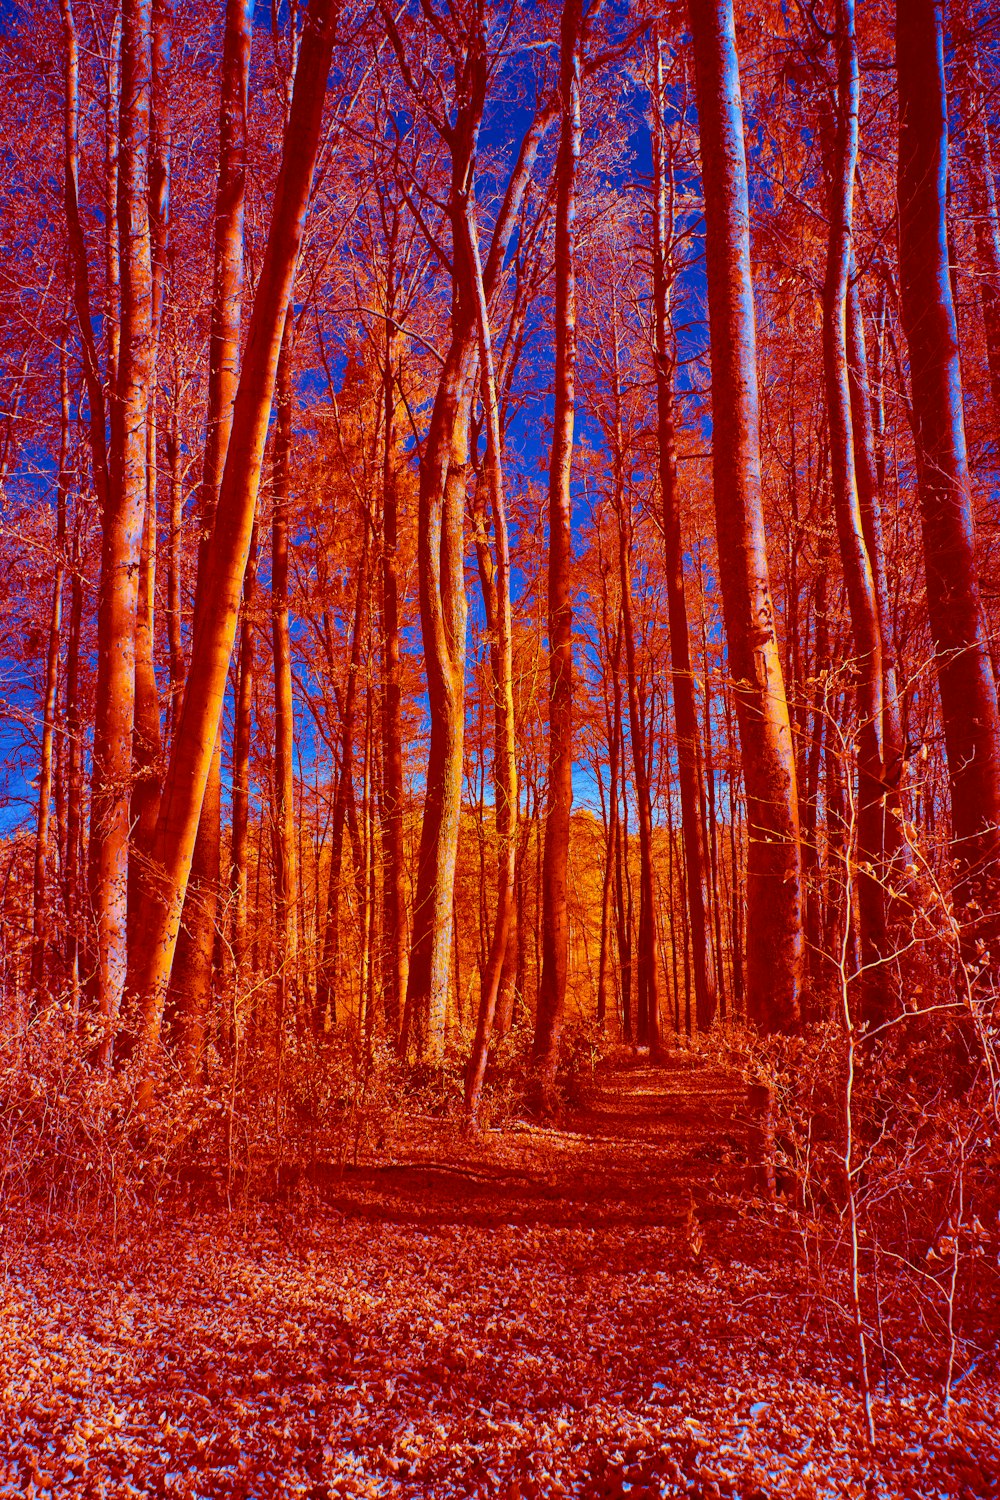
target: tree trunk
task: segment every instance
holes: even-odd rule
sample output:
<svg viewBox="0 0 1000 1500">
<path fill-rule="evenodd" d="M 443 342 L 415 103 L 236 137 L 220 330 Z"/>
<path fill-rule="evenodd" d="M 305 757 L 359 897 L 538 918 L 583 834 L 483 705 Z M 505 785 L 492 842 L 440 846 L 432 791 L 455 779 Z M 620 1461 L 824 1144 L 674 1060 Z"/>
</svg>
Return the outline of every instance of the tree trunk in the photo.
<svg viewBox="0 0 1000 1500">
<path fill-rule="evenodd" d="M 416 1030 L 426 1061 L 439 1066 L 443 1058 L 451 952 L 453 892 L 460 822 L 464 726 L 464 667 L 467 605 L 464 582 L 464 518 L 468 452 L 469 386 L 474 349 L 461 323 L 455 332 L 437 394 L 421 466 L 418 527 L 421 617 L 427 673 L 431 731 L 413 921 L 413 937 L 402 1042 L 404 1049 Z"/>
<path fill-rule="evenodd" d="M 67 780 L 66 855 L 64 875 L 64 894 L 67 936 L 66 955 L 67 976 L 74 1017 L 78 1012 L 81 974 L 81 953 L 83 949 L 83 916 L 81 898 L 83 815 L 83 752 L 79 681 L 84 593 L 80 541 L 80 517 L 78 508 L 71 561 L 69 622 L 66 656 L 65 718 L 67 746 Z"/>
<path fill-rule="evenodd" d="M 153 369 L 150 242 L 147 179 L 151 81 L 150 13 L 144 0 L 125 0 L 122 9 L 121 72 L 117 217 L 120 246 L 121 308 L 120 352 L 111 418 L 110 486 L 102 520 L 102 545 L 98 603 L 98 647 L 93 748 L 89 885 L 96 930 L 96 969 L 92 989 L 106 1027 L 98 1051 L 103 1064 L 111 1059 L 114 1026 L 124 993 L 127 961 L 127 891 L 138 578 L 146 485 L 146 425 Z"/>
<path fill-rule="evenodd" d="M 555 240 L 555 376 L 553 433 L 549 475 L 549 554 L 548 577 L 549 696 L 548 790 L 543 865 L 542 920 L 542 965 L 533 1048 L 538 1106 L 547 1113 L 552 1107 L 566 997 L 569 925 L 567 896 L 572 802 L 573 729 L 572 568 L 572 503 L 571 486 L 575 414 L 576 321 L 575 242 L 576 175 L 581 146 L 581 75 L 584 25 L 582 0 L 563 0 L 560 47 L 560 137 L 556 168 Z"/>
<path fill-rule="evenodd" d="M 185 671 L 182 630 L 182 546 L 183 500 L 180 451 L 178 378 L 175 374 L 171 405 L 170 427 L 165 439 L 167 466 L 170 478 L 170 502 L 167 563 L 167 593 L 165 614 L 168 640 L 169 692 L 168 727 L 172 735 L 179 709 Z"/>
<path fill-rule="evenodd" d="M 53 752 L 62 622 L 63 590 L 66 560 L 70 402 L 67 362 L 67 331 L 64 327 L 60 337 L 60 442 L 57 478 L 57 518 L 55 544 L 55 564 L 42 711 L 42 730 L 33 878 L 31 971 L 31 991 L 35 1003 L 42 998 L 45 984 L 49 929 L 47 874 L 53 781 Z"/>
<path fill-rule="evenodd" d="M 205 449 L 198 501 L 199 541 L 195 596 L 195 622 L 203 602 L 209 550 L 231 431 L 239 368 L 243 280 L 243 221 L 245 190 L 246 118 L 252 19 L 249 0 L 228 0 L 225 19 L 219 125 L 220 146 L 213 248 L 213 281 Z M 211 992 L 221 880 L 221 738 L 216 739 L 194 851 L 189 891 L 179 935 L 172 985 L 186 1070 L 191 1083 L 199 1077 Z"/>
<path fill-rule="evenodd" d="M 717 1000 L 706 905 L 706 854 L 701 810 L 699 733 L 685 589 L 680 499 L 677 471 L 673 335 L 669 316 L 672 285 L 673 171 L 668 155 L 664 116 L 662 48 L 656 39 L 653 140 L 654 190 L 653 297 L 657 407 L 658 464 L 663 514 L 668 615 L 679 780 L 698 1030 L 708 1030 L 715 1019 Z"/>
<path fill-rule="evenodd" d="M 955 83 L 960 107 L 969 205 L 975 234 L 988 369 L 990 377 L 995 437 L 1000 433 L 1000 228 L 986 99 L 982 82 L 976 35 L 976 21 L 969 0 L 958 0 L 953 27 L 955 46 Z"/>
<path fill-rule="evenodd" d="M 340 976 L 340 898 L 344 840 L 353 788 L 354 740 L 358 691 L 368 607 L 370 541 L 367 518 L 363 515 L 363 543 L 358 566 L 355 604 L 347 682 L 343 698 L 340 772 L 331 828 L 331 858 L 328 883 L 327 909 L 322 960 L 317 980 L 317 1010 L 322 1030 L 336 1022 L 338 1009 L 337 1000 Z"/>
<path fill-rule="evenodd" d="M 964 425 L 956 320 L 949 273 L 945 207 L 948 137 L 943 54 L 942 0 L 900 0 L 895 14 L 900 120 L 898 181 L 901 311 L 909 352 L 928 607 L 938 675 L 950 785 L 956 905 L 967 914 L 966 951 L 974 956 L 977 939 L 992 945 L 997 937 L 997 862 L 1000 851 L 1000 721 L 977 579 L 971 490 Z"/>
<path fill-rule="evenodd" d="M 294 802 L 294 708 L 292 695 L 288 576 L 288 520 L 292 433 L 292 313 L 288 313 L 277 376 L 275 432 L 273 442 L 273 499 L 271 591 L 275 721 L 274 765 L 275 821 L 275 892 L 277 931 L 276 1039 L 280 1051 L 286 1008 L 290 997 L 294 1003 L 297 966 L 297 889 Z"/>
<path fill-rule="evenodd" d="M 382 557 L 383 715 L 382 868 L 382 974 L 386 1028 L 394 1045 L 398 1043 L 408 968 L 406 917 L 404 828 L 404 774 L 402 728 L 401 648 L 399 614 L 397 456 L 397 341 L 391 321 L 394 305 L 394 282 L 387 284 L 387 315 L 385 323 L 383 496 Z"/>
<path fill-rule="evenodd" d="M 247 953 L 247 930 L 249 794 L 249 764 L 251 740 L 254 679 L 254 631 L 253 614 L 256 590 L 258 537 L 256 523 L 252 533 L 243 591 L 239 656 L 239 673 L 234 732 L 232 783 L 232 825 L 229 887 L 232 916 L 232 962 L 234 981 L 238 994 L 242 985 Z"/>
<path fill-rule="evenodd" d="M 132 839 L 129 874 L 129 910 L 132 921 L 139 905 L 142 861 L 147 861 L 155 832 L 162 778 L 162 728 L 155 665 L 155 575 L 157 543 L 157 385 L 155 379 L 167 265 L 171 130 L 169 83 L 172 0 L 154 0 L 152 7 L 150 139 L 149 156 L 149 210 L 151 282 L 151 385 L 146 427 L 145 506 L 139 569 L 136 635 L 136 686 L 131 803 Z"/>
<path fill-rule="evenodd" d="M 475 1038 L 466 1077 L 465 1106 L 470 1121 L 476 1118 L 508 948 L 516 871 L 516 816 L 518 797 L 513 684 L 513 651 L 509 544 L 502 464 L 502 441 L 489 313 L 484 287 L 474 206 L 467 200 L 468 266 L 473 274 L 472 294 L 477 314 L 481 387 L 487 434 L 485 465 L 496 551 L 495 559 L 491 556 L 484 532 L 477 545 L 490 649 L 495 724 L 494 745 L 494 785 L 498 880 L 496 916 L 482 986 Z"/>
<path fill-rule="evenodd" d="M 755 327 L 749 249 L 749 208 L 742 111 L 732 0 L 690 0 L 705 200 L 707 277 L 712 364 L 713 472 L 721 591 L 741 742 L 748 819 L 747 936 L 747 1000 L 749 1017 L 764 1030 L 793 1030 L 799 1025 L 803 954 L 800 853 L 794 754 L 770 593 L 762 502 Z"/>
<path fill-rule="evenodd" d="M 823 354 L 830 441 L 833 502 L 853 636 L 858 735 L 856 855 L 849 843 L 844 853 L 855 864 L 860 926 L 861 1002 L 863 1017 L 874 1025 L 888 1016 L 892 998 L 887 961 L 889 949 L 886 904 L 887 876 L 885 826 L 883 651 L 873 573 L 863 527 L 856 467 L 848 352 L 848 288 L 851 275 L 854 186 L 857 163 L 860 84 L 853 0 L 837 0 L 836 41 L 838 75 L 834 154 L 829 215 L 830 224 L 823 304 Z"/>
<path fill-rule="evenodd" d="M 315 0 L 306 19 L 291 112 L 275 196 L 271 226 L 251 318 L 244 365 L 233 408 L 232 427 L 200 597 L 205 607 L 196 609 L 194 638 L 183 704 L 165 782 L 154 853 L 157 881 L 144 925 L 145 940 L 136 958 L 130 986 L 142 1003 L 141 1045 L 148 1069 L 158 1049 L 163 1007 L 205 793 L 216 745 L 249 548 L 282 336 L 298 259 L 317 150 L 333 42 L 334 0 Z"/>
</svg>

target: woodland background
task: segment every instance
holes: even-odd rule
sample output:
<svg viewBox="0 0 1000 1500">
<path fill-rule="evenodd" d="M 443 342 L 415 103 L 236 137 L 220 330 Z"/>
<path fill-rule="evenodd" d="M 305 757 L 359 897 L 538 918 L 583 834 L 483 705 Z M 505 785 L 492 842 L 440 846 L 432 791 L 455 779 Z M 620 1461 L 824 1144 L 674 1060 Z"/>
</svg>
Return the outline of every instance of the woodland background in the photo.
<svg viewBox="0 0 1000 1500">
<path fill-rule="evenodd" d="M 414 1475 L 434 1493 L 490 1493 L 482 1444 L 519 1493 L 582 1491 L 762 1495 L 795 1441 L 797 1494 L 817 1494 L 810 1444 L 849 1494 L 873 1494 L 875 1459 L 922 1496 L 996 1493 L 1000 894 L 1000 511 L 1000 237 L 993 142 L 1000 109 L 1000 21 L 983 0 L 741 1 L 264 0 L 10 0 L 0 7 L 0 791 L 0 1200 L 30 1255 L 4 1241 L 11 1348 L 48 1351 L 7 1376 L 5 1411 L 23 1446 L 0 1482 L 41 1493 L 55 1429 L 65 1485 L 98 1467 L 171 1492 L 174 1459 L 216 1475 L 204 1493 L 246 1494 L 258 1444 L 263 1491 L 379 1493 Z M 541 1479 L 492 1405 L 509 1382 L 548 1414 Z M 45 1237 L 86 1231 L 102 1247 L 71 1288 Z M 688 1379 L 705 1402 L 692 1429 L 679 1414 Z M 482 1280 L 509 1315 L 482 1322 Z M 284 1382 L 314 1392 L 290 1420 Z M 173 1224 L 185 1203 L 206 1216 L 187 1234 Z M 247 1270 L 256 1212 L 269 1225 Z"/>
<path fill-rule="evenodd" d="M 523 1111 L 552 1120 L 614 1048 L 643 1048 L 655 1065 L 683 1046 L 740 1071 L 755 1123 L 743 1146 L 754 1177 L 841 1266 L 870 1429 L 868 1279 L 876 1243 L 944 1341 L 946 1399 L 961 1359 L 986 1357 L 996 1251 L 997 975 L 1000 947 L 1000 715 L 997 704 L 1000 238 L 992 146 L 1000 71 L 997 17 L 975 0 L 769 5 L 584 3 L 171 4 L 169 0 L 5 5 L 0 18 L 0 560 L 4 605 L 0 934 L 3 1190 L 10 1200 L 119 1218 L 194 1182 L 232 1199 L 382 1150 L 418 1116 L 501 1124 Z"/>
</svg>

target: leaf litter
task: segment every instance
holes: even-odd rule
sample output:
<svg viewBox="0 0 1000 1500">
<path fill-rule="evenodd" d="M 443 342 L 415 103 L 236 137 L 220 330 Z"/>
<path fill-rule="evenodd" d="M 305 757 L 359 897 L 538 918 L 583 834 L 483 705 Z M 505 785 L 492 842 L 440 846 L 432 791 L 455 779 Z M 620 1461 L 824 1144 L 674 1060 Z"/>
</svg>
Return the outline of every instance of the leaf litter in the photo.
<svg viewBox="0 0 1000 1500">
<path fill-rule="evenodd" d="M 231 1497 L 235 1500 L 397 1496 L 523 1500 L 552 1496 L 770 1500 L 774 1497 L 945 1500 L 1000 1496 L 1000 1404 L 996 1380 L 981 1367 L 959 1389 L 946 1417 L 938 1388 L 895 1371 L 876 1403 L 877 1450 L 871 1455 L 843 1336 L 808 1304 L 793 1249 L 733 1212 L 711 1211 L 704 1175 L 691 1171 L 698 1141 L 638 1149 L 634 1137 L 591 1129 L 581 1145 L 581 1194 L 573 1200 L 572 1138 L 542 1131 L 510 1132 L 466 1149 L 466 1168 L 443 1188 L 428 1180 L 426 1162 L 413 1165 L 419 1190 L 408 1192 L 405 1166 L 372 1187 L 378 1173 L 346 1174 L 324 1205 L 245 1216 L 202 1213 L 111 1249 L 62 1237 L 7 1239 L 0 1295 L 0 1497 Z M 655 1212 L 633 1192 L 634 1215 L 600 1216 L 598 1161 L 621 1185 L 645 1173 Z M 655 1199 L 672 1148 L 675 1174 L 666 1197 Z M 540 1198 L 525 1191 L 525 1179 L 544 1186 Z"/>
</svg>

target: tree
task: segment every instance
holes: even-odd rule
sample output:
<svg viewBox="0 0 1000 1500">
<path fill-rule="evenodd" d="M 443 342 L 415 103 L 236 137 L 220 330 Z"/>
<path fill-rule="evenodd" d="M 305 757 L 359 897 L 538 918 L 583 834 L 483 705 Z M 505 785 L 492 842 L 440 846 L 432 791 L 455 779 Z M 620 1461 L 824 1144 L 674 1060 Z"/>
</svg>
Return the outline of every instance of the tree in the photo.
<svg viewBox="0 0 1000 1500">
<path fill-rule="evenodd" d="M 707 277 L 712 360 L 713 469 L 721 589 L 746 788 L 748 833 L 746 986 L 748 1014 L 765 1030 L 790 1030 L 799 1024 L 803 953 L 800 850 L 794 754 L 771 596 L 761 495 L 759 423 L 754 313 L 749 254 L 749 208 L 738 60 L 731 0 L 690 0 L 705 201 Z"/>
<path fill-rule="evenodd" d="M 232 428 L 221 482 L 182 708 L 165 780 L 154 850 L 151 888 L 129 987 L 141 1004 L 141 1053 L 147 1078 L 156 1058 L 164 1005 L 199 822 L 216 741 L 248 554 L 281 342 L 296 269 L 319 140 L 334 33 L 334 0 L 315 0 L 306 17 L 295 86 L 265 256 L 254 302 L 243 366 L 233 406 Z"/>
<path fill-rule="evenodd" d="M 549 696 L 548 784 L 543 865 L 542 964 L 533 1049 L 539 1103 L 543 1109 L 551 1108 L 566 998 L 569 929 L 567 892 L 573 786 L 572 517 L 572 471 L 575 406 L 576 331 L 575 233 L 576 175 L 581 146 L 581 75 L 585 32 L 583 0 L 564 0 L 561 20 L 559 66 L 560 133 L 556 169 L 554 268 L 555 373 L 553 431 L 549 471 L 549 553 L 548 576 Z"/>
<path fill-rule="evenodd" d="M 943 0 L 909 0 L 895 9 L 899 102 L 898 204 L 901 311 L 909 355 L 928 610 L 935 654 L 949 776 L 956 902 L 967 918 L 966 943 L 978 962 L 982 944 L 996 943 L 999 907 L 997 881 L 1000 852 L 1000 721 L 978 585 L 956 319 L 950 275 L 945 196 L 948 160 L 948 123 L 944 68 Z"/>
<path fill-rule="evenodd" d="M 892 1002 L 886 964 L 889 954 L 886 908 L 886 759 L 884 751 L 884 696 L 883 645 L 872 565 L 863 526 L 855 456 L 855 436 L 849 361 L 848 290 L 852 269 L 853 204 L 858 152 L 858 118 L 860 85 L 853 0 L 838 0 L 836 18 L 837 73 L 835 133 L 830 195 L 830 224 L 823 306 L 823 354 L 830 437 L 833 499 L 854 642 L 858 717 L 858 882 L 860 921 L 860 952 L 865 1013 L 872 1022 L 884 1019 Z"/>
</svg>

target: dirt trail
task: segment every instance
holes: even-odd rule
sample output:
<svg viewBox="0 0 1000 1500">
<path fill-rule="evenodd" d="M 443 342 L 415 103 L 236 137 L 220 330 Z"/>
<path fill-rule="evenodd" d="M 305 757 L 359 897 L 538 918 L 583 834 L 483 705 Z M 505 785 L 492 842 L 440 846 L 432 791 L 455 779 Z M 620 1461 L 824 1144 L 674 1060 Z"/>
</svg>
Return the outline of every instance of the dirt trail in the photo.
<svg viewBox="0 0 1000 1500">
<path fill-rule="evenodd" d="M 319 1196 L 304 1190 L 274 1213 L 184 1216 L 113 1250 L 61 1238 L 17 1244 L 7 1235 L 0 1286 L 0 1500 L 118 1500 L 138 1496 L 203 1500 L 373 1500 L 548 1500 L 563 1496 L 592 1500 L 971 1500 L 1000 1494 L 1000 1400 L 994 1383 L 970 1380 L 947 1420 L 932 1389 L 895 1373 L 876 1403 L 878 1453 L 868 1452 L 838 1287 L 808 1288 L 794 1244 L 775 1235 L 773 1209 L 739 1200 L 752 1122 L 746 1090 L 735 1076 L 679 1056 L 604 1072 L 586 1085 L 561 1128 L 488 1132 L 477 1142 L 439 1127 L 420 1154 L 418 1135 L 394 1165 L 330 1172 Z"/>
<path fill-rule="evenodd" d="M 679 1225 L 687 1220 L 693 1203 L 701 1219 L 727 1217 L 729 1202 L 752 1178 L 754 1116 L 746 1086 L 735 1072 L 706 1064 L 689 1054 L 676 1051 L 654 1065 L 641 1056 L 626 1065 L 599 1069 L 583 1087 L 558 1128 L 521 1124 L 502 1132 L 488 1132 L 470 1142 L 453 1128 L 436 1130 L 412 1152 L 403 1147 L 391 1163 L 326 1169 L 321 1175 L 321 1198 L 331 1207 L 397 1222 L 531 1223 L 585 1227 L 598 1224 Z"/>
</svg>

